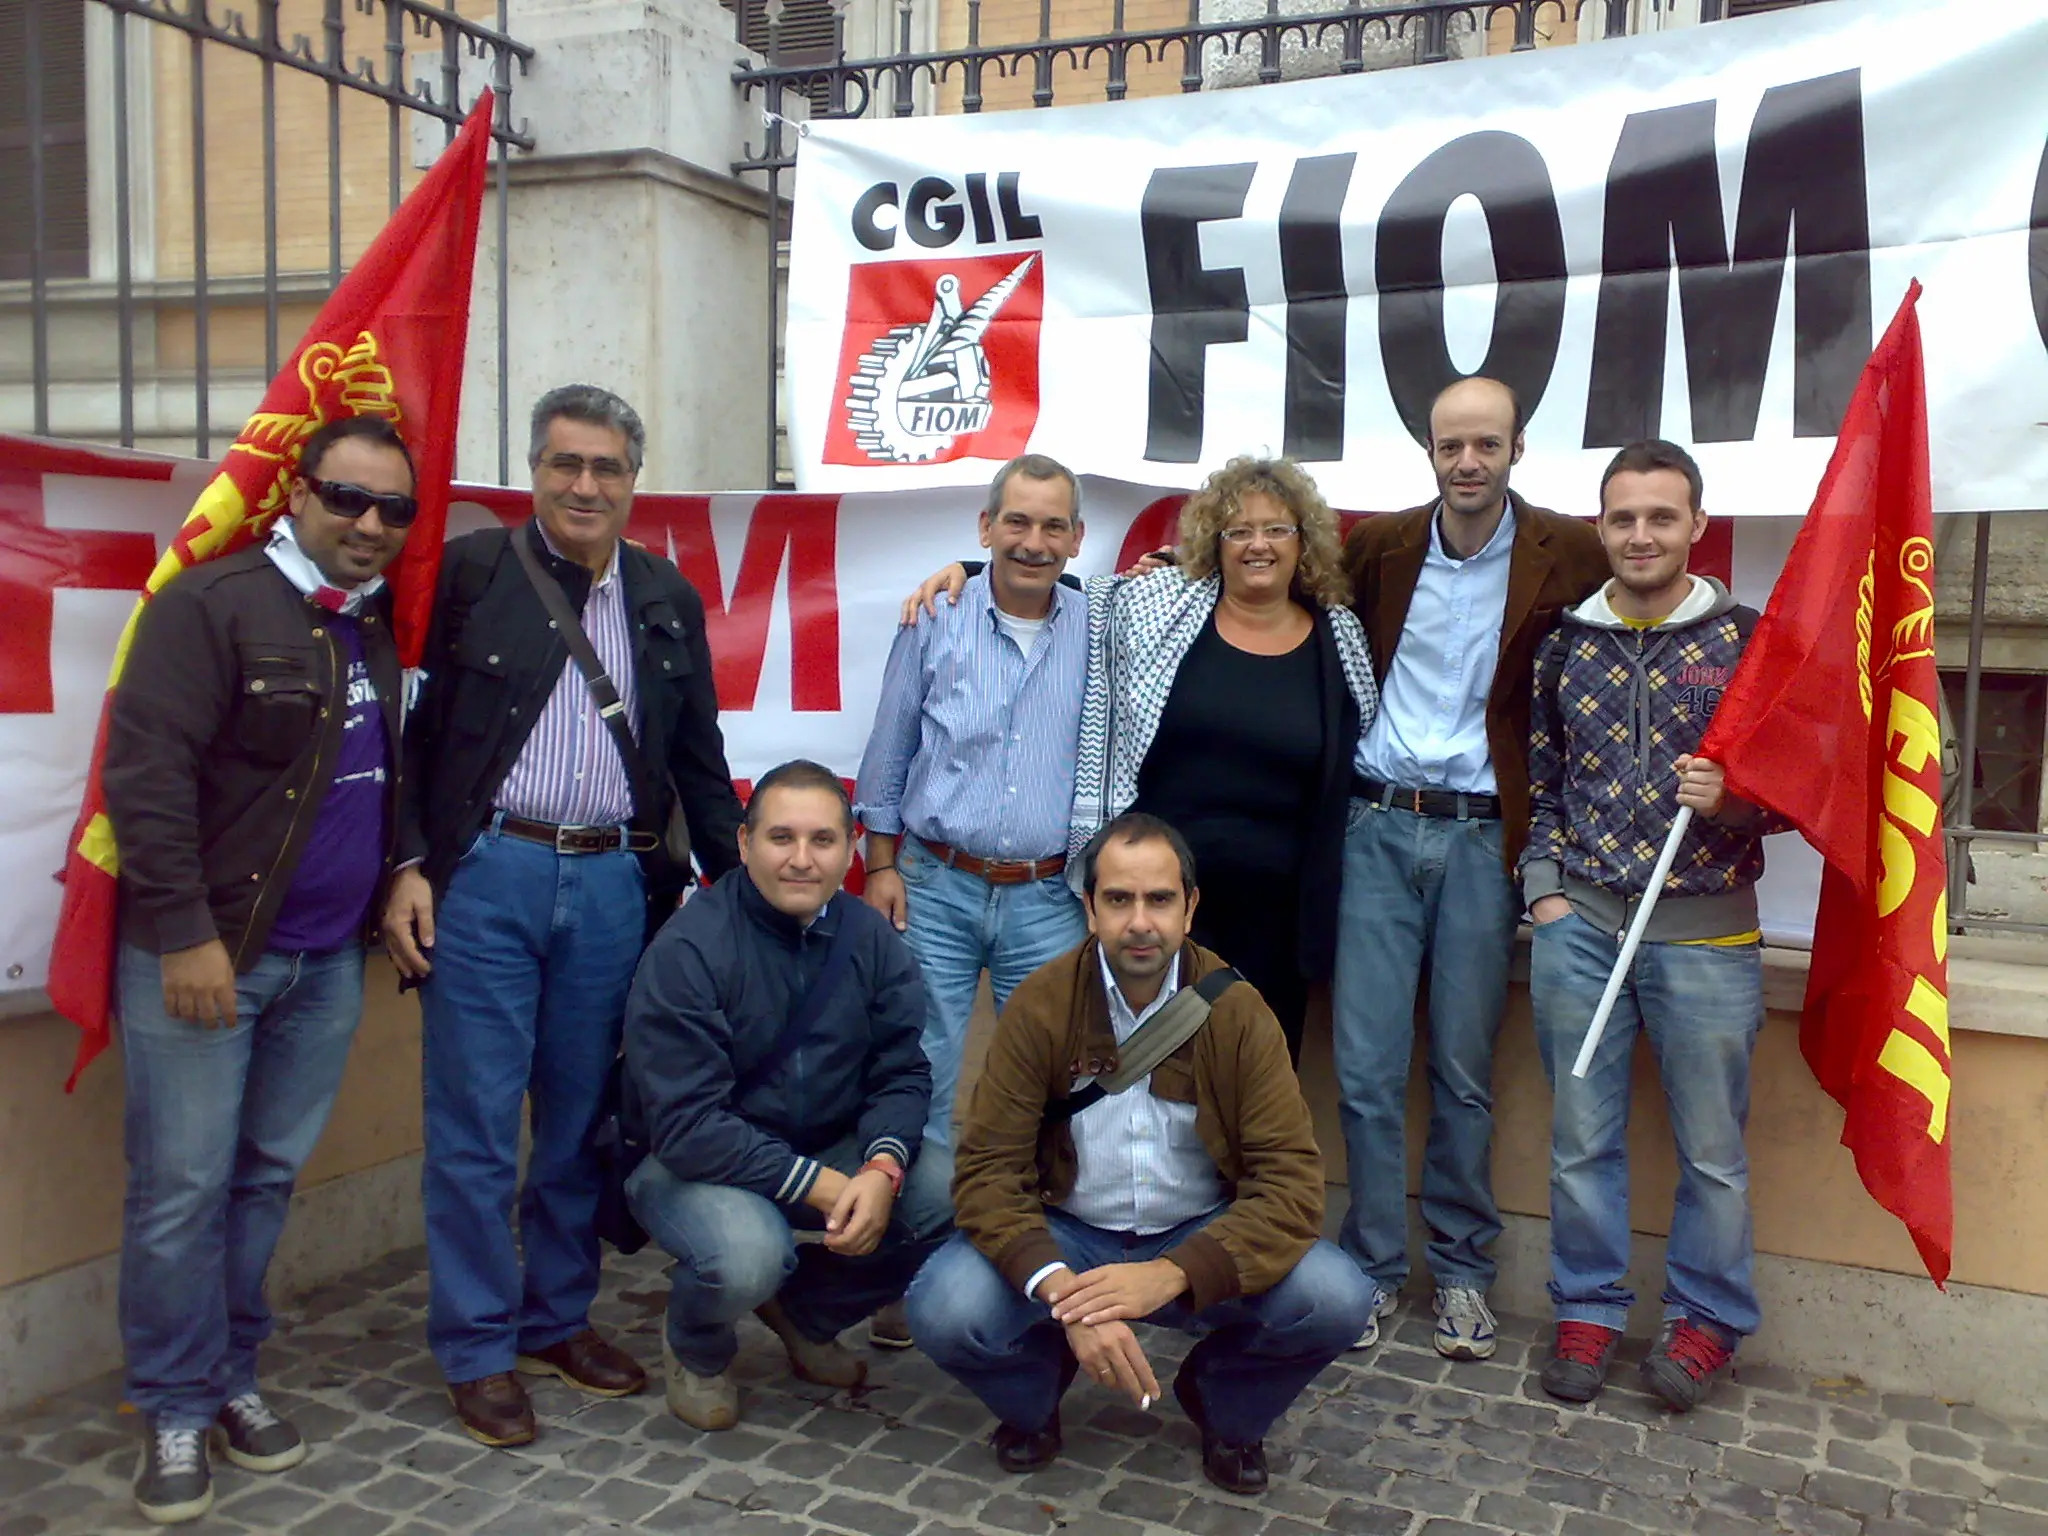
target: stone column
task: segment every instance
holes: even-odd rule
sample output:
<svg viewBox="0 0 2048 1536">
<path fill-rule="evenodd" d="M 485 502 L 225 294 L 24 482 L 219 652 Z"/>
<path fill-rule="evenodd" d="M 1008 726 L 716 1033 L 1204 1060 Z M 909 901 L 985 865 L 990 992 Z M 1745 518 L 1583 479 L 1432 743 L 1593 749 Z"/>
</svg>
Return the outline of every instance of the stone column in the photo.
<svg viewBox="0 0 2048 1536">
<path fill-rule="evenodd" d="M 734 39 L 733 15 L 714 0 L 522 0 L 511 7 L 509 32 L 537 50 L 530 71 L 513 85 L 512 110 L 537 146 L 510 159 L 508 213 L 511 481 L 525 484 L 526 418 L 536 397 L 555 384 L 590 381 L 633 402 L 647 423 L 649 444 L 642 489 L 720 490 L 764 487 L 773 339 L 767 308 L 768 208 L 764 186 L 734 178 L 729 168 L 760 135 L 758 109 L 744 108 L 730 75 L 743 52 Z M 497 270 L 495 192 L 484 208 L 465 387 L 459 473 L 471 481 L 497 479 Z"/>
</svg>

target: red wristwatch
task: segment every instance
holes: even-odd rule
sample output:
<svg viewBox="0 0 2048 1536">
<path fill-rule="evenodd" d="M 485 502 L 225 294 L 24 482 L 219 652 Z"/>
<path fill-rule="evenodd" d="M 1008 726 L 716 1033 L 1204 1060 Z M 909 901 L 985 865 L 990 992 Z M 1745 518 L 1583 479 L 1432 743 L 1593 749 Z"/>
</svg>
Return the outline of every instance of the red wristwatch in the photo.
<svg viewBox="0 0 2048 1536">
<path fill-rule="evenodd" d="M 857 1172 L 879 1171 L 885 1174 L 892 1186 L 892 1198 L 900 1197 L 905 1177 L 904 1170 L 891 1158 L 885 1158 L 878 1155 L 867 1160 Z"/>
</svg>

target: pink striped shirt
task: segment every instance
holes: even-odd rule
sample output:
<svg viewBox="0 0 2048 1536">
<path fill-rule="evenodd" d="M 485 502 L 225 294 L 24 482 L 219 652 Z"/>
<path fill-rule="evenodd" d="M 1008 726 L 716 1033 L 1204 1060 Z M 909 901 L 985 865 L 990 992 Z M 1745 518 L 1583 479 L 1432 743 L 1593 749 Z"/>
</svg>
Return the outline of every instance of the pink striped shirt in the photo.
<svg viewBox="0 0 2048 1536">
<path fill-rule="evenodd" d="M 609 727 L 600 714 L 581 671 L 569 657 L 544 709 L 495 796 L 495 807 L 512 815 L 560 825 L 622 825 L 632 820 L 633 800 L 629 776 Z M 628 723 L 636 742 L 640 734 L 640 713 L 634 679 L 632 638 L 619 557 L 615 549 L 605 573 L 594 581 L 581 617 L 584 629 L 626 706 Z M 543 532 L 549 551 L 559 554 Z"/>
</svg>

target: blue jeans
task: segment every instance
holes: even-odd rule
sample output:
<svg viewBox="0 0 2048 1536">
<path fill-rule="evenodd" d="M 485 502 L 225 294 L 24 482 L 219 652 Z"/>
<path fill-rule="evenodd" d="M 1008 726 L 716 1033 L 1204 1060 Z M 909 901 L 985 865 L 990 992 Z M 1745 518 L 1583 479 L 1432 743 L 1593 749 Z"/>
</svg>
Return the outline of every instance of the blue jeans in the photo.
<svg viewBox="0 0 2048 1536">
<path fill-rule="evenodd" d="M 1407 1247 L 1406 1101 L 1418 984 L 1427 962 L 1430 1114 L 1420 1189 L 1429 1267 L 1436 1285 L 1488 1289 L 1497 1273 L 1491 1246 L 1502 1228 L 1491 1183 L 1492 1095 L 1495 1041 L 1507 998 L 1511 953 L 1522 902 L 1502 863 L 1502 822 L 1429 817 L 1355 798 L 1349 805 L 1332 1005 L 1340 1122 L 1346 1145 L 1350 1204 L 1339 1235 L 1344 1249 L 1373 1281 L 1391 1294 L 1399 1290 L 1409 1274 Z"/>
<path fill-rule="evenodd" d="M 1731 1343 L 1756 1331 L 1760 1315 L 1753 1284 L 1753 1242 L 1744 1133 L 1749 1105 L 1751 1055 L 1763 1017 L 1760 947 L 1642 943 L 1585 1079 L 1570 1074 L 1618 952 L 1618 940 L 1574 913 L 1533 930 L 1530 985 L 1538 1043 L 1554 1092 L 1551 1186 L 1552 1294 L 1558 1318 L 1622 1329 L 1634 1294 L 1624 1283 L 1630 1253 L 1629 1188 L 1626 1135 L 1634 1048 L 1638 1033 L 1647 1034 L 1661 1073 L 1678 1153 L 1679 1179 L 1666 1256 L 1665 1317 L 1687 1316 Z"/>
<path fill-rule="evenodd" d="M 118 1309 L 127 1365 L 127 1398 L 140 1412 L 169 1427 L 204 1428 L 227 1400 L 255 1388 L 257 1349 L 272 1327 L 263 1285 L 300 1168 L 317 1143 L 340 1085 L 363 1000 L 363 950 L 355 947 L 321 954 L 268 952 L 237 980 L 235 1027 L 211 1030 L 173 1017 L 164 1010 L 159 958 L 132 945 L 121 946 L 117 975 L 126 1094 L 124 1132 L 128 1169 Z"/>
<path fill-rule="evenodd" d="M 1337 1248 L 1318 1240 L 1280 1283 L 1262 1294 L 1225 1300 L 1198 1313 L 1177 1298 L 1144 1321 L 1199 1336 L 1181 1368 L 1217 1437 L 1239 1444 L 1261 1439 L 1311 1380 L 1355 1342 L 1371 1313 L 1372 1287 Z M 1072 1351 L 1045 1303 L 1028 1299 L 963 1234 L 955 1236 L 919 1273 L 906 1299 L 913 1337 L 929 1358 L 969 1388 L 1000 1421 L 1017 1429 L 1036 1432 L 1053 1418 L 1071 1370 Z M 1046 1220 L 1070 1269 L 1080 1272 L 1111 1263 L 1142 1262 L 1158 1257 L 1213 1219 L 1214 1212 L 1154 1235 L 1104 1231 L 1047 1207 Z"/>
<path fill-rule="evenodd" d="M 736 1322 L 770 1299 L 778 1298 L 790 1322 L 803 1337 L 822 1343 L 896 1298 L 951 1229 L 951 1155 L 943 1148 L 925 1147 L 915 1156 L 879 1248 L 861 1257 L 834 1254 L 821 1243 L 796 1243 L 794 1228 L 822 1232 L 824 1216 L 809 1207 L 785 1208 L 747 1189 L 680 1180 L 654 1156 L 646 1158 L 626 1182 L 631 1209 L 655 1243 L 677 1261 L 671 1273 L 665 1336 L 679 1363 L 701 1376 L 724 1372 L 737 1350 Z M 849 1136 L 816 1156 L 825 1165 L 851 1175 L 864 1159 L 859 1138 Z"/>
<path fill-rule="evenodd" d="M 905 835 L 896 854 L 908 909 L 906 941 L 920 964 L 929 1000 L 922 1044 L 932 1070 L 932 1108 L 924 1135 L 926 1145 L 951 1146 L 953 1113 L 965 1040 L 982 970 L 988 969 L 995 1006 L 1001 1010 L 1013 989 L 1041 965 L 1078 945 L 1088 933 L 1085 909 L 1061 875 L 1026 884 L 1001 887 L 940 863 L 913 837 Z"/>
<path fill-rule="evenodd" d="M 642 947 L 646 913 L 642 871 L 630 852 L 559 856 L 551 848 L 486 830 L 458 864 L 438 904 L 432 974 L 424 985 L 425 1166 L 423 1189 L 431 1283 L 428 1319 L 429 1344 L 447 1380 L 457 1383 L 512 1370 L 517 1354 L 546 1348 L 583 1330 L 599 1283 L 600 1245 L 594 1228 L 603 1172 L 591 1140 L 620 1038 L 625 1001 Z M 523 1194 L 517 1191 L 521 1109 L 529 1100 L 532 1136 Z M 519 1240 L 509 1223 L 518 1193 Z"/>
</svg>

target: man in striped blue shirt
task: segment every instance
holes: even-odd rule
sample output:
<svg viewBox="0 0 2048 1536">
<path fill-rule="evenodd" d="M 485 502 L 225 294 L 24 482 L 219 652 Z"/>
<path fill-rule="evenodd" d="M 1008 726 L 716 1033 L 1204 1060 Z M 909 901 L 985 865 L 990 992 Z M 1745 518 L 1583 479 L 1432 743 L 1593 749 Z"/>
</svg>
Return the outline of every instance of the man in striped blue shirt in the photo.
<svg viewBox="0 0 2048 1536">
<path fill-rule="evenodd" d="M 900 631 L 887 662 L 874 728 L 860 768 L 854 803 L 868 834 L 866 900 L 902 930 L 922 969 L 930 1002 L 922 1041 L 934 1075 L 926 1142 L 949 1147 L 963 1045 L 981 974 L 986 968 L 999 1009 L 1024 977 L 1086 936 L 1085 914 L 1063 877 L 1088 642 L 1085 598 L 1059 583 L 1083 536 L 1078 484 L 1070 471 L 1047 456 L 1030 454 L 1012 460 L 995 476 L 978 527 L 990 561 L 952 604 Z"/>
</svg>

